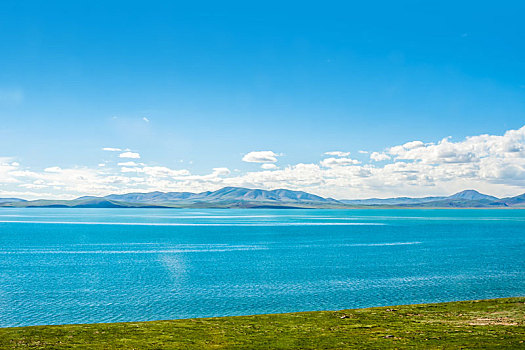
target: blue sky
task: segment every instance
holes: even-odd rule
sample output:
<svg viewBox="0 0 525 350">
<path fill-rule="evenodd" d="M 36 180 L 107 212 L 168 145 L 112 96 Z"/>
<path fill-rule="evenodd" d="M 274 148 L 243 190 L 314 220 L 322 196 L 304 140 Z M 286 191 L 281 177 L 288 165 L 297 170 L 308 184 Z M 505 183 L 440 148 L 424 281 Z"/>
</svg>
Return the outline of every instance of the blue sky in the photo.
<svg viewBox="0 0 525 350">
<path fill-rule="evenodd" d="M 227 184 L 255 187 L 289 187 L 337 197 L 380 195 L 447 194 L 465 183 L 422 185 L 424 176 L 436 176 L 417 168 L 421 177 L 414 186 L 374 186 L 357 181 L 354 172 L 368 165 L 378 168 L 397 163 L 423 163 L 429 159 L 403 159 L 387 152 L 393 147 L 420 139 L 425 145 L 437 144 L 446 137 L 459 144 L 467 137 L 485 134 L 503 136 L 508 130 L 518 130 L 525 125 L 525 34 L 523 25 L 524 1 L 483 2 L 419 1 L 321 2 L 253 2 L 5 1 L 0 2 L 0 156 L 6 169 L 0 171 L 0 196 L 19 194 L 23 197 L 56 196 L 71 197 L 81 193 L 100 194 L 138 189 L 212 189 Z M 123 179 L 119 185 L 103 186 L 98 181 L 90 187 L 61 183 L 43 176 L 49 168 L 99 172 L 99 176 L 129 176 L 132 171 L 122 172 L 118 152 L 102 151 L 109 147 L 140 153 L 140 167 L 162 167 L 177 171 L 186 170 L 195 180 L 147 178 L 148 186 L 138 187 Z M 361 162 L 340 161 L 347 169 L 346 179 L 337 186 L 321 175 L 316 183 L 284 180 L 282 172 L 267 180 L 246 180 L 246 174 L 291 170 L 299 164 L 320 166 L 328 151 L 351 152 L 341 157 Z M 511 167 L 512 182 L 502 180 L 478 163 L 474 179 L 478 188 L 500 196 L 523 192 L 521 157 L 513 153 L 500 168 Z M 275 169 L 260 169 L 261 162 L 243 162 L 243 157 L 253 151 L 275 152 Z M 391 155 L 377 163 L 369 158 L 372 151 Z M 214 174 L 214 168 L 223 170 L 218 180 L 197 178 Z M 20 171 L 33 172 L 33 177 L 23 175 Z M 386 182 L 379 176 L 374 183 Z"/>
</svg>

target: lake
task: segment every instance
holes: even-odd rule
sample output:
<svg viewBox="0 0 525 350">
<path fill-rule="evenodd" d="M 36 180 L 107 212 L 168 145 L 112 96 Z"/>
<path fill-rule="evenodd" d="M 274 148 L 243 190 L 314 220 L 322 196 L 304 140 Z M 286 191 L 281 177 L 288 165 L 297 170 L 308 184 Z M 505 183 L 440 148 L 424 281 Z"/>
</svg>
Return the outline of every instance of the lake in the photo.
<svg viewBox="0 0 525 350">
<path fill-rule="evenodd" d="M 336 309 L 516 296 L 525 296 L 525 210 L 366 209 L 344 210 L 248 209 L 187 209 L 85 209 L 1 208 L 0 213 L 0 327 L 55 324 L 136 321 Z"/>
</svg>

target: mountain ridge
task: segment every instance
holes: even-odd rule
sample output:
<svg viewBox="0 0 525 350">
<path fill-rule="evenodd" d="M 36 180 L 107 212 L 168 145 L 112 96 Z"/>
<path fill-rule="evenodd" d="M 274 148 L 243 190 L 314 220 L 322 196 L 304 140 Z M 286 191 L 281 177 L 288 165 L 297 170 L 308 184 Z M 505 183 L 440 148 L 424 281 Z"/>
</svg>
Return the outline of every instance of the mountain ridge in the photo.
<svg viewBox="0 0 525 350">
<path fill-rule="evenodd" d="M 148 199 L 149 201 L 160 202 L 184 201 L 195 202 L 206 200 L 221 201 L 238 200 L 261 202 L 272 201 L 291 202 L 311 202 L 338 203 L 339 201 L 329 198 L 325 198 L 302 191 L 295 191 L 283 189 L 268 190 L 256 189 L 250 189 L 239 187 L 225 187 L 215 191 L 207 191 L 198 193 L 186 192 L 162 192 L 134 193 L 119 195 L 110 195 L 103 197 L 108 199 L 128 202 L 133 201 L 136 203 L 141 203 Z"/>
<path fill-rule="evenodd" d="M 89 196 L 84 196 L 71 200 L 47 200 L 43 199 L 30 201 L 16 198 L 0 198 L 0 207 L 47 207 L 80 208 L 222 208 L 354 208 L 358 207 L 371 208 L 377 207 L 422 208 L 504 208 L 508 207 L 525 208 L 525 193 L 514 197 L 499 198 L 481 193 L 475 190 L 470 189 L 458 192 L 449 196 L 417 197 L 372 198 L 368 199 L 351 200 L 327 198 L 306 192 L 283 189 L 268 190 L 239 187 L 225 187 L 218 190 L 195 193 L 191 192 L 135 192 L 123 194 L 111 194 L 103 197 Z"/>
</svg>

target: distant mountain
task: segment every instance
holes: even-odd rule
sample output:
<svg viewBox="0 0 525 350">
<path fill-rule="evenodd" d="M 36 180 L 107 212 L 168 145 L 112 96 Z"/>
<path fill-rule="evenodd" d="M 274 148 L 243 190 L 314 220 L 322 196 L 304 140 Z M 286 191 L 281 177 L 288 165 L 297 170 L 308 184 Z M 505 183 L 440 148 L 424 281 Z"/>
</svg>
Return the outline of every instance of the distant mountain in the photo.
<svg viewBox="0 0 525 350">
<path fill-rule="evenodd" d="M 465 190 L 446 197 L 427 197 L 419 198 L 401 197 L 381 199 L 347 200 L 341 200 L 343 203 L 352 205 L 375 206 L 389 206 L 412 207 L 424 207 L 447 208 L 472 208 L 495 207 L 499 207 L 512 206 L 514 202 L 509 199 L 508 203 L 506 203 L 496 197 L 483 194 L 475 190 Z"/>
<path fill-rule="evenodd" d="M 0 198 L 0 207 L 39 207 L 72 208 L 351 208 L 360 207 L 445 208 L 475 208 L 508 207 L 525 208 L 525 194 L 513 197 L 499 199 L 473 190 L 467 190 L 459 192 L 447 197 L 425 197 L 419 198 L 401 197 L 381 199 L 377 198 L 354 200 L 337 200 L 330 198 L 326 198 L 305 192 L 282 189 L 271 190 L 251 189 L 239 187 L 227 187 L 214 191 L 209 191 L 197 193 L 187 192 L 161 192 L 114 194 L 103 197 L 84 196 L 73 200 L 38 200 L 30 201 L 14 198 Z"/>
<path fill-rule="evenodd" d="M 252 189 L 234 187 L 226 187 L 217 191 L 200 193 L 195 195 L 193 199 L 198 200 L 232 201 L 266 202 L 297 203 L 340 203 L 332 198 L 326 198 L 300 191 L 294 191 L 283 189 L 270 190 Z"/>
<path fill-rule="evenodd" d="M 426 202 L 420 204 L 421 207 L 451 208 L 473 208 L 496 207 L 504 207 L 504 203 L 500 203 L 498 198 L 493 196 L 483 194 L 475 190 L 465 190 L 444 198 Z"/>
<path fill-rule="evenodd" d="M 84 197 L 71 201 L 70 202 L 71 206 L 78 208 L 113 208 L 128 207 L 119 203 L 108 200 L 104 198 L 94 197 Z"/>
<path fill-rule="evenodd" d="M 170 192 L 166 193 L 162 192 L 152 192 L 148 193 L 136 193 L 122 194 L 120 195 L 114 194 L 103 197 L 109 200 L 132 203 L 169 203 L 175 201 L 185 200 L 196 194 L 188 192 Z"/>
<path fill-rule="evenodd" d="M 456 200 L 458 199 L 463 200 L 468 200 L 472 201 L 479 200 L 488 200 L 493 201 L 498 200 L 498 198 L 493 196 L 483 194 L 475 190 L 464 190 L 448 197 L 447 198 L 447 199 Z"/>
<path fill-rule="evenodd" d="M 330 198 L 326 198 L 300 191 L 294 191 L 283 189 L 271 190 L 251 189 L 236 187 L 226 187 L 216 191 L 208 191 L 199 193 L 183 192 L 167 192 L 134 193 L 119 195 L 110 195 L 103 198 L 110 200 L 128 203 L 154 203 L 158 205 L 172 205 L 201 206 L 204 204 L 214 203 L 223 206 L 256 207 L 261 205 L 280 206 L 291 206 L 298 205 L 302 206 L 315 205 L 343 205 L 338 201 Z"/>
<path fill-rule="evenodd" d="M 27 201 L 22 199 L 16 198 L 0 198 L 0 203 L 5 203 L 20 202 L 24 202 Z"/>
<path fill-rule="evenodd" d="M 507 206 L 512 207 L 525 207 L 525 192 L 524 194 L 513 197 L 505 198 L 499 200 L 498 202 L 500 202 Z"/>
<path fill-rule="evenodd" d="M 42 200 L 26 201 L 0 202 L 0 207 L 25 207 L 29 208 L 34 207 L 57 208 L 118 208 L 141 207 L 158 207 L 150 204 L 138 205 L 124 203 L 108 200 L 102 197 L 91 197 L 87 196 L 85 197 L 81 197 L 74 200 Z"/>
<path fill-rule="evenodd" d="M 446 199 L 416 204 L 418 205 L 401 205 L 399 206 L 412 207 L 421 207 L 444 208 L 479 208 L 502 207 L 506 206 L 502 203 L 497 202 L 499 201 L 484 200 L 478 200 L 458 199 L 444 198 Z"/>
<path fill-rule="evenodd" d="M 421 198 L 399 197 L 391 198 L 382 199 L 376 198 L 357 200 L 341 200 L 339 201 L 346 204 L 355 205 L 404 205 L 419 204 L 424 203 L 441 200 L 447 197 L 425 197 Z"/>
</svg>

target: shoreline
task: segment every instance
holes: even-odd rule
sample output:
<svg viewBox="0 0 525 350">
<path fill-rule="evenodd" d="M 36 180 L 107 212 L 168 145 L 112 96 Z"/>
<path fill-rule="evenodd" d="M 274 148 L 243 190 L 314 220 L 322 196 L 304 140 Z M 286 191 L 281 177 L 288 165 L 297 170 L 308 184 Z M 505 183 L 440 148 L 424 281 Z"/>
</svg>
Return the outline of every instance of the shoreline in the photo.
<svg viewBox="0 0 525 350">
<path fill-rule="evenodd" d="M 42 206 L 18 207 L 0 206 L 0 210 L 5 209 L 62 209 L 69 210 L 73 209 L 104 210 L 112 209 L 117 210 L 142 209 L 155 209 L 178 210 L 245 210 L 318 210 L 525 210 L 525 206 L 499 207 L 426 207 L 380 206 L 362 206 L 340 207 L 258 207 L 170 207 L 166 206 L 152 207 L 115 207 L 111 208 L 99 207 L 50 207 Z"/>
<path fill-rule="evenodd" d="M 325 348 L 351 348 L 356 347 L 397 348 L 413 347 L 434 348 L 448 347 L 487 348 L 513 348 L 525 346 L 525 296 L 518 297 L 425 304 L 415 304 L 332 311 L 319 311 L 273 314 L 133 322 L 51 325 L 0 328 L 0 349 L 29 347 L 58 349 L 81 347 L 95 349 L 135 348 L 139 349 L 158 348 L 193 348 L 197 349 L 216 348 L 302 348 L 306 349 Z"/>
</svg>

